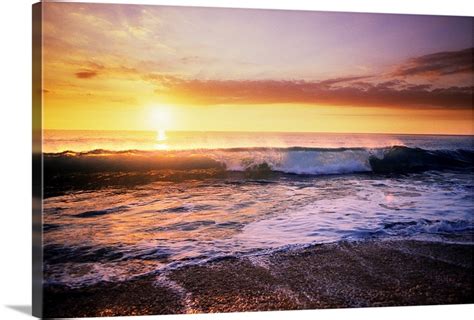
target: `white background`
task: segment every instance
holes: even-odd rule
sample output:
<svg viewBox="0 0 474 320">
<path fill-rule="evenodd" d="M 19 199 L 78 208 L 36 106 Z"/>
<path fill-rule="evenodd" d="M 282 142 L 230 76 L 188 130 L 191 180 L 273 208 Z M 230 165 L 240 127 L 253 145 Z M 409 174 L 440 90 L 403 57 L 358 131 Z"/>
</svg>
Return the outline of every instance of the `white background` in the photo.
<svg viewBox="0 0 474 320">
<path fill-rule="evenodd" d="M 0 128 L 1 132 L 0 181 L 0 224 L 1 228 L 0 275 L 0 320 L 29 319 L 31 307 L 31 129 L 31 5 L 36 1 L 28 0 L 2 1 L 0 12 L 1 33 L 0 44 L 0 83 Z M 433 14 L 450 15 L 474 15 L 474 1 L 466 0 L 409 0 L 330 0 L 326 1 L 290 0 L 179 0 L 171 1 L 160 0 L 110 1 L 104 0 L 100 2 L 216 6 L 291 9 L 372 12 Z M 277 312 L 243 313 L 209 315 L 159 316 L 141 317 L 147 319 L 253 319 L 285 319 L 289 317 L 297 317 L 301 319 L 382 319 L 459 319 L 470 318 L 469 314 L 474 314 L 474 305 L 456 306 L 379 308 Z M 136 319 L 136 317 L 124 317 L 120 319 Z"/>
</svg>

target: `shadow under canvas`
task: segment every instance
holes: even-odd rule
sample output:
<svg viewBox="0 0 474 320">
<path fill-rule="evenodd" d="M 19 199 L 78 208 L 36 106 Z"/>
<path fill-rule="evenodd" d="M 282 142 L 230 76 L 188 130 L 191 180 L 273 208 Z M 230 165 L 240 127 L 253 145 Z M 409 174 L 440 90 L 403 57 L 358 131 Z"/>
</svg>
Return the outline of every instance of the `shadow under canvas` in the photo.
<svg viewBox="0 0 474 320">
<path fill-rule="evenodd" d="M 5 307 L 7 307 L 18 312 L 29 315 L 32 315 L 32 306 L 30 305 L 8 305 Z"/>
</svg>

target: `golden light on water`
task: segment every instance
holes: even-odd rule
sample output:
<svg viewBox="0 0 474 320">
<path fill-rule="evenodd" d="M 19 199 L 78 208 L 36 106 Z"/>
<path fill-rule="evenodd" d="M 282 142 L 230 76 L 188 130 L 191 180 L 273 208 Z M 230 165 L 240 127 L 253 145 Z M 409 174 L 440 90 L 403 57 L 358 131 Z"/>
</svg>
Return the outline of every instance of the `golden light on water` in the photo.
<svg viewBox="0 0 474 320">
<path fill-rule="evenodd" d="M 158 150 L 166 150 L 168 149 L 168 145 L 164 142 L 167 140 L 166 133 L 167 132 L 163 129 L 158 129 L 157 132 L 156 138 L 157 144 L 155 144 L 155 149 Z"/>
<path fill-rule="evenodd" d="M 162 141 L 166 141 L 167 139 L 166 135 L 166 131 L 164 129 L 160 129 L 157 131 L 157 135 L 156 140 L 160 142 Z"/>
</svg>

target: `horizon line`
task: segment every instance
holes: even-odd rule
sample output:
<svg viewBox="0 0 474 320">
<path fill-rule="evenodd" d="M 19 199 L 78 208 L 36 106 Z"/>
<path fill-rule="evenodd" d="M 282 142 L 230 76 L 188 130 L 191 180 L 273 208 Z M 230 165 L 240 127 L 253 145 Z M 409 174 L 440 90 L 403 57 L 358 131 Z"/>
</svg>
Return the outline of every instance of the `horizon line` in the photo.
<svg viewBox="0 0 474 320">
<path fill-rule="evenodd" d="M 223 130 L 168 130 L 164 129 L 165 132 L 184 132 L 207 133 L 280 133 L 278 134 L 287 133 L 292 134 L 290 133 L 313 134 L 333 134 L 376 135 L 410 135 L 433 136 L 470 136 L 474 137 L 474 133 L 411 133 L 389 132 L 338 132 L 316 131 L 269 131 L 271 130 L 263 131 L 245 131 Z M 159 130 L 144 130 L 122 129 L 41 129 L 44 131 L 89 131 L 116 132 L 120 131 L 131 132 L 155 132 Z"/>
</svg>

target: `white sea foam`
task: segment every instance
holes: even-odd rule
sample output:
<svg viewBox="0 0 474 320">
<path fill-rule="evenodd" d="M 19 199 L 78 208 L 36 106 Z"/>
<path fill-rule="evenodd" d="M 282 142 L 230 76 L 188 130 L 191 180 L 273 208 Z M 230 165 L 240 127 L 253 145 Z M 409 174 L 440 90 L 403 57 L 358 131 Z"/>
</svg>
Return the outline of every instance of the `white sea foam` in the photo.
<svg viewBox="0 0 474 320">
<path fill-rule="evenodd" d="M 267 149 L 263 150 L 249 150 L 230 152 L 220 151 L 215 151 L 209 156 L 224 164 L 227 170 L 234 171 L 244 171 L 261 164 L 267 164 L 271 170 L 287 173 L 300 174 L 310 174 L 314 175 L 325 174 L 337 174 L 346 173 L 367 172 L 372 171 L 368 160 L 373 153 L 369 150 L 337 150 L 333 151 L 325 150 L 302 150 L 280 149 Z"/>
</svg>

